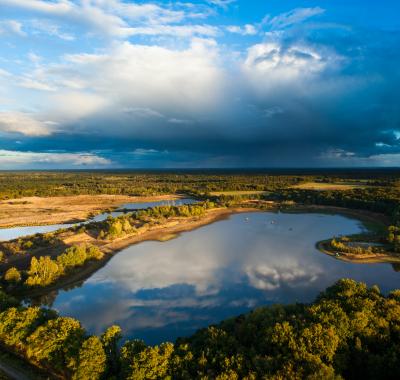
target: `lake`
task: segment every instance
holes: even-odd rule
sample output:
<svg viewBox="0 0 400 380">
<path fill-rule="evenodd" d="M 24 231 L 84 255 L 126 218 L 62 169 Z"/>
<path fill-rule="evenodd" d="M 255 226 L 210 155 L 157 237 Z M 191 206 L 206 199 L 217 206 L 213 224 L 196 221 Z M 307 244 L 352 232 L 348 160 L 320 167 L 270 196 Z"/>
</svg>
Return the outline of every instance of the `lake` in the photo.
<svg viewBox="0 0 400 380">
<path fill-rule="evenodd" d="M 126 209 L 130 211 L 144 209 L 158 206 L 171 205 L 180 206 L 186 204 L 192 204 L 198 201 L 191 198 L 181 198 L 174 200 L 167 200 L 148 202 L 139 202 L 123 204 L 113 212 L 109 213 L 109 212 L 99 214 L 84 222 L 72 224 L 60 224 L 36 226 L 30 226 L 6 228 L 0 228 L 0 241 L 6 241 L 16 239 L 21 237 L 33 235 L 39 233 L 44 233 L 53 232 L 57 230 L 91 222 L 104 220 L 110 215 L 114 217 L 122 215 L 125 212 L 121 210 Z"/>
<path fill-rule="evenodd" d="M 385 292 L 400 286 L 400 273 L 396 273 L 390 264 L 355 264 L 342 262 L 319 252 L 315 247 L 316 242 L 336 235 L 357 233 L 364 229 L 360 222 L 339 215 L 266 213 L 235 214 L 231 217 L 183 234 L 172 240 L 165 242 L 148 241 L 128 247 L 116 255 L 101 269 L 84 282 L 82 286 L 69 290 L 62 290 L 48 297 L 49 303 L 63 315 L 72 316 L 80 320 L 89 332 L 99 334 L 107 327 L 113 324 L 121 325 L 125 338 L 140 338 L 150 345 L 166 341 L 173 341 L 180 336 L 188 336 L 198 329 L 227 318 L 244 313 L 258 306 L 279 303 L 305 302 L 312 301 L 318 293 L 341 278 L 346 277 L 365 282 L 370 285 L 377 284 Z"/>
</svg>

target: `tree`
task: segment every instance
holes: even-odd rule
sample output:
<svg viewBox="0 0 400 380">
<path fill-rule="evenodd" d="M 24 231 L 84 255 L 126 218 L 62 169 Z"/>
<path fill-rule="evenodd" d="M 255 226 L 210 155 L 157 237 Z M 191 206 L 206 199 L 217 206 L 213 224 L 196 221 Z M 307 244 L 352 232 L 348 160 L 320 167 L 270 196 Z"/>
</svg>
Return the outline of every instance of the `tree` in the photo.
<svg viewBox="0 0 400 380">
<path fill-rule="evenodd" d="M 97 380 L 101 378 L 104 373 L 106 369 L 106 362 L 107 358 L 101 341 L 97 336 L 91 336 L 83 342 L 81 349 L 79 351 L 78 367 L 74 374 L 72 378 L 74 380 Z"/>
<path fill-rule="evenodd" d="M 72 318 L 64 317 L 58 317 L 58 318 L 50 320 L 43 325 L 37 328 L 34 333 L 27 338 L 27 357 L 32 360 L 41 363 L 44 367 L 48 366 L 56 372 L 66 375 L 78 367 L 79 350 L 84 339 L 84 331 L 78 321 Z"/>
<path fill-rule="evenodd" d="M 125 360 L 128 364 L 127 374 L 125 373 L 127 380 L 150 380 L 163 379 L 167 378 L 170 368 L 170 360 L 174 351 L 174 345 L 170 343 L 164 343 L 159 346 L 152 347 L 148 347 L 139 341 L 134 341 L 130 347 L 126 346 L 125 349 Z"/>
<path fill-rule="evenodd" d="M 32 258 L 30 268 L 28 272 L 28 277 L 25 283 L 30 286 L 45 286 L 50 284 L 54 282 L 59 275 L 60 269 L 56 262 L 52 260 L 49 256 L 43 256 L 39 258 L 39 260 L 35 257 Z"/>
<path fill-rule="evenodd" d="M 10 283 L 17 283 L 21 281 L 21 274 L 16 267 L 12 267 L 8 269 L 4 276 L 5 281 L 9 282 Z"/>
<path fill-rule="evenodd" d="M 119 352 L 118 347 L 118 341 L 122 338 L 121 331 L 121 327 L 114 325 L 110 327 L 102 334 L 101 339 L 106 354 L 107 360 L 107 369 L 108 373 L 118 373 L 120 368 Z"/>
</svg>

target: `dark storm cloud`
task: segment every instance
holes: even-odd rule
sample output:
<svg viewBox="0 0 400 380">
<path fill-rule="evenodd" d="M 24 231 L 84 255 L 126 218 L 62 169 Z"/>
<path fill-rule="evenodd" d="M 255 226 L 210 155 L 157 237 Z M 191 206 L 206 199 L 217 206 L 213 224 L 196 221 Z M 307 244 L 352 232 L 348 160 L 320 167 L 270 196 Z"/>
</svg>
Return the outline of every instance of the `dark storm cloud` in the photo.
<svg viewBox="0 0 400 380">
<path fill-rule="evenodd" d="M 106 78 L 97 78 L 93 86 L 96 96 L 114 99 L 111 103 L 103 105 L 92 112 L 90 107 L 98 101 L 97 97 L 88 101 L 89 112 L 77 120 L 65 118 L 58 130 L 48 137 L 3 135 L 1 148 L 10 149 L 18 143 L 18 150 L 31 151 L 93 152 L 120 165 L 165 166 L 287 166 L 379 164 L 379 155 L 400 154 L 399 138 L 400 122 L 399 91 L 400 32 L 360 30 L 340 26 L 308 24 L 278 33 L 267 34 L 264 40 L 250 48 L 239 64 L 228 70 L 213 66 L 213 46 L 198 45 L 187 52 L 191 59 L 180 56 L 172 59 L 165 75 L 169 80 L 177 75 L 176 83 L 183 88 L 186 78 L 199 75 L 199 81 L 192 77 L 187 89 L 178 88 L 168 83 L 163 87 L 154 84 L 165 79 L 162 75 L 146 76 L 144 83 L 144 90 L 136 93 L 132 83 L 139 83 L 137 78 L 124 89 L 115 73 L 108 79 L 119 92 L 116 96 Z M 91 69 L 99 75 L 93 62 L 100 59 L 102 67 L 119 70 L 114 60 L 96 57 L 86 57 L 73 57 L 73 63 L 82 66 L 82 72 L 71 70 L 71 76 L 85 75 L 85 80 L 92 80 Z M 128 62 L 134 48 L 124 43 L 116 53 Z M 156 58 L 169 58 L 166 51 L 155 51 Z M 197 63 L 203 53 L 205 57 L 203 62 Z M 194 69 L 183 65 L 197 65 Z M 52 67 L 54 71 L 66 69 Z"/>
</svg>

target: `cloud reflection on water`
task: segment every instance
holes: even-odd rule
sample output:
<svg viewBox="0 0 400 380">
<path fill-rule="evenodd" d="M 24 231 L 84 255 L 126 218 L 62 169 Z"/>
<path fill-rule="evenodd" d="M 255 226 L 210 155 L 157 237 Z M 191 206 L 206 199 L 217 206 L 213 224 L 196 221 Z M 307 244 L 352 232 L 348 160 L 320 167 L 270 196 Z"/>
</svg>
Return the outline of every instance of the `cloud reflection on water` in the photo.
<svg viewBox="0 0 400 380">
<path fill-rule="evenodd" d="M 227 220 L 221 221 L 181 235 L 176 239 L 165 242 L 145 242 L 129 247 L 111 259 L 106 266 L 96 273 L 80 288 L 60 292 L 54 305 L 61 313 L 78 317 L 90 331 L 98 333 L 113 323 L 120 324 L 128 337 L 144 338 L 148 343 L 156 343 L 167 339 L 172 340 L 178 336 L 189 334 L 198 328 L 247 311 L 255 306 L 278 302 L 310 301 L 322 290 L 341 277 L 351 277 L 388 288 L 397 284 L 398 278 L 389 266 L 377 265 L 354 265 L 338 261 L 317 252 L 315 246 L 316 241 L 335 235 L 355 233 L 361 230 L 359 222 L 340 216 L 309 214 L 286 214 L 258 213 L 246 215 L 236 215 Z"/>
</svg>

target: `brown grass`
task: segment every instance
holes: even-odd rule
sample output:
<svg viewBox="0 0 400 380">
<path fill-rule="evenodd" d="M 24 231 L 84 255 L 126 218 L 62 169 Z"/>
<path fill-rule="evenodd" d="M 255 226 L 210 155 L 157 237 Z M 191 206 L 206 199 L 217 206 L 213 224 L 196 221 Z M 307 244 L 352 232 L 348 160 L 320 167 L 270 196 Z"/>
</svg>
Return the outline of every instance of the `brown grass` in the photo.
<svg viewBox="0 0 400 380">
<path fill-rule="evenodd" d="M 60 224 L 87 220 L 90 215 L 98 214 L 106 210 L 115 208 L 125 203 L 136 202 L 145 202 L 172 199 L 176 199 L 178 197 L 170 195 L 147 197 L 136 197 L 116 195 L 79 195 L 75 196 L 47 197 L 45 198 L 39 197 L 28 197 L 10 200 L 5 200 L 0 202 L 0 228 L 20 226 Z"/>
</svg>

